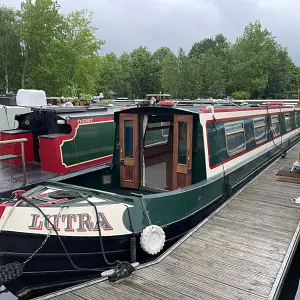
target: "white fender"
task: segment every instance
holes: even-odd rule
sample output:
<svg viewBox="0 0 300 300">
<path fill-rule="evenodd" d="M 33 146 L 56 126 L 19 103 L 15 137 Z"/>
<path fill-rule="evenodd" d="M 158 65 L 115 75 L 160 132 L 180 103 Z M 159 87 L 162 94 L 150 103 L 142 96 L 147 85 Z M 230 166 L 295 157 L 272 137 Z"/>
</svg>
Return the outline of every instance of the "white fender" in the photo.
<svg viewBox="0 0 300 300">
<path fill-rule="evenodd" d="M 148 226 L 142 231 L 140 240 L 140 244 L 142 248 L 145 252 L 149 254 L 154 255 L 158 253 L 163 249 L 165 242 L 165 234 L 162 228 L 156 225 L 151 225 L 149 226 Z"/>
</svg>

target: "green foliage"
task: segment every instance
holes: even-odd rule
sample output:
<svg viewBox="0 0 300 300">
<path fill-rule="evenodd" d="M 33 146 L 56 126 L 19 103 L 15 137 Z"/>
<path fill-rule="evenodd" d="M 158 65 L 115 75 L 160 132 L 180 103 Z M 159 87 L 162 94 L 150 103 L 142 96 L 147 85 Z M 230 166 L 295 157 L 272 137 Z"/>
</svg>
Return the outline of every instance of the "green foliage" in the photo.
<svg viewBox="0 0 300 300">
<path fill-rule="evenodd" d="M 249 100 L 251 97 L 251 93 L 250 93 L 246 91 L 240 91 L 232 93 L 232 97 L 237 100 Z"/>
<path fill-rule="evenodd" d="M 18 89 L 18 87 L 20 80 L 20 68 L 22 59 L 21 52 L 19 33 L 17 29 L 16 14 L 14 10 L 4 6 L 0 6 L 0 63 L 0 90 L 9 91 Z"/>
<path fill-rule="evenodd" d="M 44 89 L 49 96 L 58 96 L 91 98 L 90 95 L 101 92 L 107 97 L 113 96 L 142 98 L 148 93 L 170 93 L 174 98 L 223 97 L 233 94 L 235 98 L 244 99 L 260 97 L 276 97 L 288 91 L 294 91 L 296 96 L 300 85 L 300 68 L 295 65 L 289 56 L 287 50 L 278 44 L 272 34 L 258 22 L 250 23 L 245 29 L 243 35 L 232 44 L 221 34 L 195 42 L 187 56 L 181 47 L 176 55 L 168 47 L 161 47 L 152 53 L 148 48 L 141 46 L 129 53 L 124 52 L 120 57 L 113 53 L 98 55 L 105 42 L 96 38 L 96 29 L 91 25 L 92 13 L 85 10 L 72 12 L 67 15 L 61 14 L 59 4 L 53 0 L 23 0 L 20 12 L 0 5 L 0 91 L 16 90 L 22 88 Z"/>
<path fill-rule="evenodd" d="M 0 89 L 6 88 L 9 82 L 13 89 L 27 88 L 44 89 L 49 96 L 63 95 L 73 97 L 84 92 L 95 93 L 97 86 L 100 63 L 98 52 L 104 43 L 96 38 L 96 28 L 91 26 L 92 13 L 84 10 L 72 12 L 67 15 L 60 14 L 58 2 L 51 0 L 24 0 L 21 4 L 21 8 L 19 12 L 0 6 L 0 21 L 1 25 L 0 34 L 0 57 L 4 62 L 0 68 Z"/>
</svg>

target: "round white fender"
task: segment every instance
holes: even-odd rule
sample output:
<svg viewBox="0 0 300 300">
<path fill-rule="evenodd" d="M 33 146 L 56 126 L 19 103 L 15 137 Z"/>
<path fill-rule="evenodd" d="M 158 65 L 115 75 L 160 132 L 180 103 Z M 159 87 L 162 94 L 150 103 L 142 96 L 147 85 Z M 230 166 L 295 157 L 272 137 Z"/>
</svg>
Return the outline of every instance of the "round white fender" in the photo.
<svg viewBox="0 0 300 300">
<path fill-rule="evenodd" d="M 142 231 L 140 240 L 140 244 L 142 248 L 145 252 L 149 254 L 154 255 L 160 252 L 162 249 L 165 243 L 165 234 L 162 228 L 156 225 L 151 225 L 149 226 L 148 226 Z"/>
</svg>

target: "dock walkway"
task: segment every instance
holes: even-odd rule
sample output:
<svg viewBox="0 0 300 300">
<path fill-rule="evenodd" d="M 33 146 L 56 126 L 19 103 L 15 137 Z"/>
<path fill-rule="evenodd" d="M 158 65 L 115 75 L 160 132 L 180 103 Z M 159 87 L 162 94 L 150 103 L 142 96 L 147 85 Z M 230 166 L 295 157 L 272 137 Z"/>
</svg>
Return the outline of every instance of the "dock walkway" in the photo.
<svg viewBox="0 0 300 300">
<path fill-rule="evenodd" d="M 106 280 L 97 280 L 49 295 L 37 299 L 72 300 L 98 299 L 121 300 L 175 299 L 232 300 L 254 300 L 277 299 L 286 273 L 298 243 L 299 234 L 300 206 L 291 200 L 295 197 L 300 196 L 300 184 L 276 181 L 276 173 L 283 167 L 290 167 L 299 157 L 300 143 L 289 151 L 285 159 L 279 159 L 265 170 L 240 191 L 200 224 L 190 233 L 153 263 L 142 266 L 129 278 L 118 283 L 110 283 Z"/>
</svg>

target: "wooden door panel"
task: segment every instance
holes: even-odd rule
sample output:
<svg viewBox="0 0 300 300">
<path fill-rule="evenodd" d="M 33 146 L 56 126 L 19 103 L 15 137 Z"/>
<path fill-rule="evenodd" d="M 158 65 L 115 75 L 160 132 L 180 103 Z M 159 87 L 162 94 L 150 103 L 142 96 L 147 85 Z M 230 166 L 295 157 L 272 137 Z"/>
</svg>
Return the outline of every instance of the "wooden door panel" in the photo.
<svg viewBox="0 0 300 300">
<path fill-rule="evenodd" d="M 120 142 L 120 185 L 123 187 L 136 189 L 139 187 L 138 176 L 138 119 L 138 115 L 130 114 L 120 114 L 119 122 Z"/>
<path fill-rule="evenodd" d="M 192 140 L 193 120 L 193 116 L 189 115 L 174 115 L 174 124 L 173 147 L 173 190 L 178 188 L 182 188 L 186 186 L 191 185 L 191 179 L 192 157 Z"/>
</svg>

